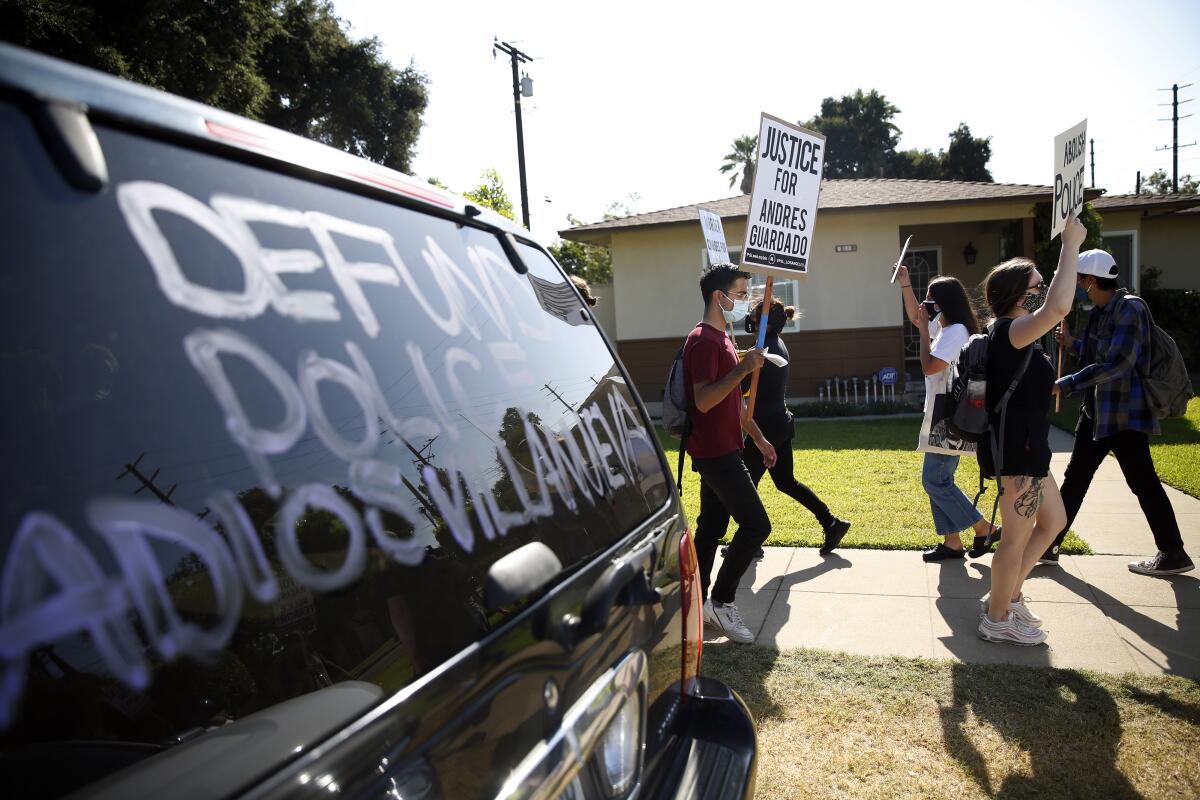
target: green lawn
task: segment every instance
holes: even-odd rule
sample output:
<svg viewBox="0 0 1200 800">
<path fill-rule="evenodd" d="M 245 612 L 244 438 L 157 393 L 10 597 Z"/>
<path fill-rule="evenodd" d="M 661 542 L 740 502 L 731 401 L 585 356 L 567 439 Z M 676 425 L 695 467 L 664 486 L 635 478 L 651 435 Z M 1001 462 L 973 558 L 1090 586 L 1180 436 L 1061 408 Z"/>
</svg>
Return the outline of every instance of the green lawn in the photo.
<svg viewBox="0 0 1200 800">
<path fill-rule="evenodd" d="M 1200 771 L 1200 682 L 1175 676 L 1113 675 L 1055 668 L 973 664 L 893 657 L 866 657 L 807 650 L 778 651 L 723 643 L 704 646 L 703 672 L 727 682 L 746 701 L 757 723 L 759 756 L 756 798 L 946 798 L 950 800 L 996 798 L 1195 798 Z"/>
<path fill-rule="evenodd" d="M 1185 418 L 1161 420 L 1162 436 L 1151 437 L 1151 452 L 1157 472 L 1163 482 L 1196 497 L 1200 497 L 1200 396 L 1189 401 Z M 1051 415 L 1051 420 L 1055 425 L 1073 433 L 1078 416 L 1080 400 L 1073 398 L 1063 401 L 1061 413 Z"/>
<path fill-rule="evenodd" d="M 920 479 L 923 454 L 915 451 L 920 419 L 818 422 L 797 423 L 794 445 L 795 475 L 818 494 L 834 514 L 854 523 L 841 546 L 849 548 L 890 549 L 926 549 L 941 540 L 933 531 L 930 507 Z M 823 536 L 813 516 L 791 498 L 779 493 L 766 475 L 759 490 L 774 527 L 767 545 L 820 546 Z M 978 491 L 979 473 L 974 455 L 961 459 L 956 480 L 970 498 Z M 692 519 L 698 511 L 699 479 L 685 460 L 683 502 Z M 1071 532 L 1064 543 L 1064 553 L 1090 553 L 1087 544 Z M 678 441 L 658 431 L 673 470 L 678 455 Z M 980 501 L 980 510 L 989 518 L 996 490 L 993 483 Z"/>
</svg>

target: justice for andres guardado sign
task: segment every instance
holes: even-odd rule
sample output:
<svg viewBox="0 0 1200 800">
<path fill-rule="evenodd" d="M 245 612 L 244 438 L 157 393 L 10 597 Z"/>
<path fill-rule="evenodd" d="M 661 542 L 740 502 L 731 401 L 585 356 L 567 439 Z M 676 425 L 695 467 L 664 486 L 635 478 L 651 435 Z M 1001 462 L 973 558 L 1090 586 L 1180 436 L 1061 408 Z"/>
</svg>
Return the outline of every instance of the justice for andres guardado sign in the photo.
<svg viewBox="0 0 1200 800">
<path fill-rule="evenodd" d="M 824 158 L 825 136 L 788 123 L 764 113 L 761 118 L 757 163 L 742 258 L 743 268 L 756 272 L 790 278 L 807 275 Z"/>
<path fill-rule="evenodd" d="M 1079 213 L 1084 201 L 1084 172 L 1086 165 L 1087 121 L 1086 119 L 1054 138 L 1055 162 L 1054 194 L 1052 208 L 1052 239 L 1064 230 L 1066 222 L 1072 215 Z"/>
<path fill-rule="evenodd" d="M 706 244 L 710 265 L 730 264 L 730 259 L 720 215 L 703 208 L 699 208 L 699 216 Z"/>
</svg>

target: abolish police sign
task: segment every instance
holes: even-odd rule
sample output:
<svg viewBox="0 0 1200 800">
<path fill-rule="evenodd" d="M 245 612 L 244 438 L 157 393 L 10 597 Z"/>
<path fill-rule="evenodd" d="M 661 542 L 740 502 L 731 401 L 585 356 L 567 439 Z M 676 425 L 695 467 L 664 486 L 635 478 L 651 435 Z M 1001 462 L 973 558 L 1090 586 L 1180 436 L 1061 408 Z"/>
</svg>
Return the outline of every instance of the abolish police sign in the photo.
<svg viewBox="0 0 1200 800">
<path fill-rule="evenodd" d="M 1084 203 L 1084 172 L 1086 165 L 1087 119 L 1054 138 L 1055 162 L 1054 195 L 1051 213 L 1052 219 L 1051 240 L 1064 230 L 1066 222 L 1072 215 L 1078 213 Z"/>
<path fill-rule="evenodd" d="M 761 118 L 756 169 L 742 257 L 742 267 L 751 271 L 791 278 L 807 275 L 824 158 L 825 136 L 788 123 L 764 113 Z"/>
<path fill-rule="evenodd" d="M 698 208 L 699 216 L 706 244 L 710 265 L 730 264 L 730 260 L 721 218 L 718 214 L 703 208 Z"/>
</svg>

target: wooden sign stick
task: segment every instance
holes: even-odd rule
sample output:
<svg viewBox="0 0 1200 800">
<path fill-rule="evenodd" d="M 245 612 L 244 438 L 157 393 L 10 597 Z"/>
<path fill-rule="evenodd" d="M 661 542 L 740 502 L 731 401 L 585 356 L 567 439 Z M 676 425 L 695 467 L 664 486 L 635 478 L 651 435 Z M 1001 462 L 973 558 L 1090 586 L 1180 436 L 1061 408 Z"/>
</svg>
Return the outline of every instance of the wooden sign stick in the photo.
<svg viewBox="0 0 1200 800">
<path fill-rule="evenodd" d="M 762 349 L 765 345 L 765 339 L 772 299 L 774 277 L 768 274 L 766 282 L 762 308 L 759 320 L 758 337 L 756 347 Z M 757 390 L 761 369 L 754 371 L 752 376 L 747 405 L 747 419 L 753 419 Z"/>
</svg>

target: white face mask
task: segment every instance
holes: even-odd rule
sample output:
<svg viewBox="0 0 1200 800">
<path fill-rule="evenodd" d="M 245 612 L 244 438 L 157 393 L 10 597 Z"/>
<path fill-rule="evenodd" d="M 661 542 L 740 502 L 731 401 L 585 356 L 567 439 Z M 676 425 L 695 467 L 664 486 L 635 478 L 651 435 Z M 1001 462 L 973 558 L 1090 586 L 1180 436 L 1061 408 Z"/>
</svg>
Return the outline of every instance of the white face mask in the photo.
<svg viewBox="0 0 1200 800">
<path fill-rule="evenodd" d="M 734 324 L 742 321 L 749 313 L 750 303 L 749 299 L 735 300 L 727 295 L 725 295 L 733 304 L 732 310 L 727 310 L 722 306 L 722 313 L 727 323 Z"/>
</svg>

